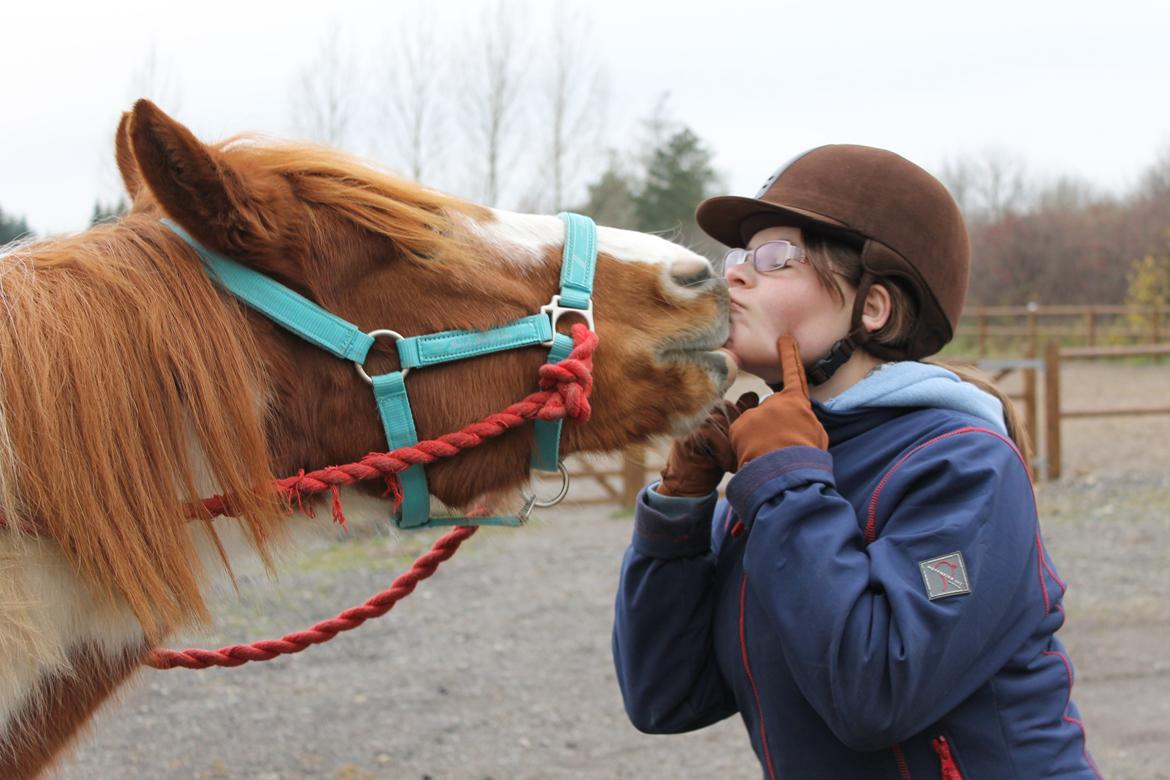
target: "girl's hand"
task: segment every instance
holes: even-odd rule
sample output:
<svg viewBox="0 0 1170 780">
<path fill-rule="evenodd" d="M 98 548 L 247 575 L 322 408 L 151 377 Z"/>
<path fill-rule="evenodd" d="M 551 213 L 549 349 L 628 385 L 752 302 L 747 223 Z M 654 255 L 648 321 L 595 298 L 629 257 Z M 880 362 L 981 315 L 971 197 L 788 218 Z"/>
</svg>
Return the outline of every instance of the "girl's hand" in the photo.
<svg viewBox="0 0 1170 780">
<path fill-rule="evenodd" d="M 701 426 L 688 435 L 674 440 L 657 490 L 661 495 L 682 496 L 706 496 L 716 489 L 726 471 L 736 471 L 736 460 L 729 436 L 730 427 L 744 412 L 758 405 L 758 396 L 754 393 L 746 393 L 734 403 L 723 401 L 712 410 Z"/>
<path fill-rule="evenodd" d="M 807 380 L 796 342 L 791 336 L 781 336 L 777 341 L 783 388 L 766 399 L 753 409 L 745 411 L 730 427 L 730 440 L 735 452 L 738 468 L 755 458 L 775 450 L 790 446 L 810 446 L 828 450 L 828 435 L 813 412 L 808 394 Z"/>
</svg>

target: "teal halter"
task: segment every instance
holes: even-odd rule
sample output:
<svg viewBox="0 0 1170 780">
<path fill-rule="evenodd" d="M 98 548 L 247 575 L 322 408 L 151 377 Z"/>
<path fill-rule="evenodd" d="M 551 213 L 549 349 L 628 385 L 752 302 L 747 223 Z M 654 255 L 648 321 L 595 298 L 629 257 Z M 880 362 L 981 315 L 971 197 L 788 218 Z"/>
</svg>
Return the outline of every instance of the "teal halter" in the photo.
<svg viewBox="0 0 1170 780">
<path fill-rule="evenodd" d="M 583 316 L 590 330 L 594 329 L 591 295 L 596 261 L 596 226 L 590 218 L 566 212 L 559 215 L 566 228 L 559 293 L 536 314 L 485 331 L 455 330 L 411 337 L 384 328 L 367 333 L 270 278 L 200 244 L 170 218 L 161 221 L 196 251 L 214 282 L 247 305 L 304 340 L 343 359 L 353 362 L 360 376 L 371 385 L 391 450 L 419 443 L 404 380 L 410 370 L 516 348 L 542 345 L 550 348 L 548 363 L 563 361 L 573 349 L 572 338 L 556 331 L 557 320 L 568 313 Z M 404 499 L 393 520 L 401 528 L 463 524 L 494 525 L 519 525 L 534 505 L 546 505 L 529 496 L 519 517 L 429 517 L 429 490 L 422 465 L 414 465 L 399 474 Z M 559 456 L 562 420 L 537 422 L 531 464 L 534 469 L 561 471 L 564 482 L 558 502 L 567 490 L 567 474 Z M 370 377 L 363 366 L 377 336 L 394 338 L 400 361 L 400 370 Z"/>
</svg>

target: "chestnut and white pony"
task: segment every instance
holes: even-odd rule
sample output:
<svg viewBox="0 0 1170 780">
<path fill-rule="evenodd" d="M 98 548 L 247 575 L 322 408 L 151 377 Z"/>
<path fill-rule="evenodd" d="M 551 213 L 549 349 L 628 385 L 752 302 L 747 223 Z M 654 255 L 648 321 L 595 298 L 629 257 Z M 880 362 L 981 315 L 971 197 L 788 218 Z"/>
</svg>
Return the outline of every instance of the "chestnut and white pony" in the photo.
<svg viewBox="0 0 1170 780">
<path fill-rule="evenodd" d="M 208 582 L 248 547 L 267 561 L 270 548 L 284 536 L 288 519 L 269 485 L 274 476 L 350 462 L 387 447 L 373 398 L 350 365 L 301 341 L 213 287 L 196 254 L 159 220 L 167 215 L 203 244 L 268 275 L 365 330 L 390 328 L 405 335 L 495 326 L 537 312 L 558 287 L 564 227 L 558 218 L 491 211 L 391 177 L 333 150 L 240 138 L 208 146 L 148 101 L 139 101 L 117 128 L 117 161 L 134 206 L 122 220 L 71 236 L 11 247 L 0 256 L 0 512 L 0 778 L 33 778 L 48 766 L 105 698 L 135 670 L 147 652 L 183 624 L 210 620 L 203 594 Z M 563 452 L 612 450 L 694 422 L 723 390 L 731 366 L 711 352 L 726 339 L 727 290 L 701 257 L 657 237 L 600 227 L 594 298 L 597 334 L 592 421 L 564 427 Z M 547 352 L 533 347 L 414 372 L 408 380 L 420 439 L 434 438 L 503 408 L 530 393 Z M 526 481 L 533 429 L 527 425 L 425 470 L 434 496 L 455 507 Z M 192 523 L 184 516 L 187 501 L 213 492 L 236 496 L 238 517 Z M 377 370 L 393 370 L 398 358 L 380 342 L 372 359 Z"/>
</svg>

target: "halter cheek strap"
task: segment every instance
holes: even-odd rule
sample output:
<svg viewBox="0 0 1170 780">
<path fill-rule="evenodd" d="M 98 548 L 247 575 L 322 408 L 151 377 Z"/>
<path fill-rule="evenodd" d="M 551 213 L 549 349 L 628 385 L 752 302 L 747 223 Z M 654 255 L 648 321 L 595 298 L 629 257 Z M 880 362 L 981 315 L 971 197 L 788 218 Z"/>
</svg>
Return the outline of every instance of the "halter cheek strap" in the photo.
<svg viewBox="0 0 1170 780">
<path fill-rule="evenodd" d="M 390 449 L 415 445 L 419 443 L 404 379 L 411 370 L 506 350 L 541 345 L 551 348 L 548 362 L 556 363 L 568 357 L 573 347 L 573 339 L 556 331 L 557 320 L 572 313 L 583 317 L 591 331 L 594 327 L 591 295 L 596 261 L 596 226 L 588 217 L 564 212 L 560 216 L 566 227 L 560 291 L 539 313 L 483 331 L 455 330 L 405 338 L 392 330 L 363 331 L 283 285 L 200 244 L 170 218 L 161 221 L 196 251 L 214 282 L 252 308 L 308 342 L 354 364 L 360 376 L 371 385 Z M 436 525 L 519 525 L 533 505 L 552 505 L 529 497 L 521 517 L 430 517 L 429 489 L 422 465 L 414 465 L 399 474 L 404 499 L 394 519 L 398 527 L 409 528 Z M 565 471 L 558 455 L 562 421 L 537 421 L 532 466 L 537 469 Z M 400 370 L 370 377 L 363 367 L 377 336 L 393 336 L 400 361 Z M 567 490 L 567 477 L 560 496 Z"/>
</svg>

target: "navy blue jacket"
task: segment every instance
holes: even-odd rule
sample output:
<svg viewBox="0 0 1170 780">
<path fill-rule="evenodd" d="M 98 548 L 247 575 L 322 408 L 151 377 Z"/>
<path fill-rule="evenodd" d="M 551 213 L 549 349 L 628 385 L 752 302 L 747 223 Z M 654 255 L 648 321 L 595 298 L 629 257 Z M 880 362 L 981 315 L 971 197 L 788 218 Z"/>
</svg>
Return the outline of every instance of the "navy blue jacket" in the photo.
<svg viewBox="0 0 1170 780">
<path fill-rule="evenodd" d="M 1042 544 L 1031 481 L 1013 444 L 976 417 L 948 409 L 873 409 L 837 413 L 813 404 L 831 439 L 828 453 L 809 447 L 782 448 L 749 463 L 729 481 L 726 500 L 702 500 L 680 516 L 664 514 L 640 495 L 633 540 L 623 562 L 613 638 L 616 669 L 628 715 L 636 727 L 648 733 L 678 733 L 703 727 L 739 712 L 767 778 L 883 778 L 923 780 L 942 777 L 947 754 L 963 780 L 1097 778 L 1071 696 L 1072 666 L 1055 633 L 1064 620 L 1060 601 L 1065 588 Z M 960 552 L 971 592 L 930 599 L 923 562 Z"/>
</svg>

